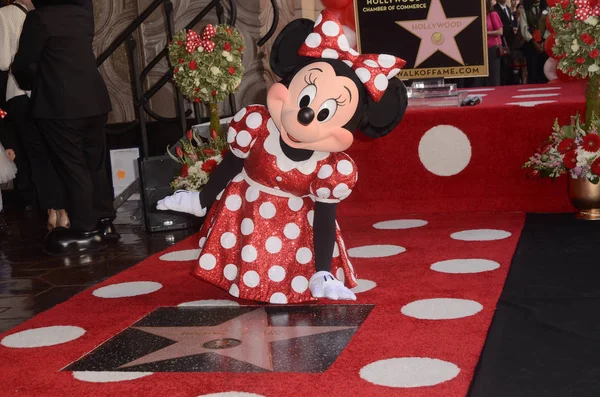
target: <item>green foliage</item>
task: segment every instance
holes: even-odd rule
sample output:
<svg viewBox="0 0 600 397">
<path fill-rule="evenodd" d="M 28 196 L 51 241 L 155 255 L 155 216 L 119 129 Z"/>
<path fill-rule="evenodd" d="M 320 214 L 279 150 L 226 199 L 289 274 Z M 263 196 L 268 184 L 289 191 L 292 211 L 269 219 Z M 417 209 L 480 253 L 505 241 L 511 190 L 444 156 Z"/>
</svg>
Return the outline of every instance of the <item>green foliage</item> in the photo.
<svg viewBox="0 0 600 397">
<path fill-rule="evenodd" d="M 222 102 L 231 93 L 237 91 L 245 71 L 242 61 L 244 46 L 243 38 L 237 29 L 224 24 L 215 26 L 216 30 L 215 36 L 210 39 L 215 45 L 214 50 L 210 52 L 201 46 L 189 54 L 186 48 L 187 36 L 188 32 L 183 30 L 175 35 L 172 42 L 169 46 L 169 54 L 174 73 L 174 80 L 180 90 L 189 100 L 197 102 L 214 103 Z"/>
</svg>

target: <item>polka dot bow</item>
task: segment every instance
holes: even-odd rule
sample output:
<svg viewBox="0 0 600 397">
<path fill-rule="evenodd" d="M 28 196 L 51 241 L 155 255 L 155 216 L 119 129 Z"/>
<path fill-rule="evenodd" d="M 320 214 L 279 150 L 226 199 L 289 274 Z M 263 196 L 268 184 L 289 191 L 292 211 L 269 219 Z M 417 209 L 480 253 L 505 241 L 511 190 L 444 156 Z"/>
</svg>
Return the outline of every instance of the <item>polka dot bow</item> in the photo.
<svg viewBox="0 0 600 397">
<path fill-rule="evenodd" d="M 0 119 L 4 119 L 6 117 L 7 113 L 8 112 L 6 112 L 2 109 L 0 109 Z"/>
<path fill-rule="evenodd" d="M 392 55 L 359 54 L 351 48 L 339 22 L 330 11 L 324 10 L 317 19 L 312 33 L 308 36 L 298 52 L 299 55 L 315 58 L 340 59 L 353 69 L 367 90 L 374 101 L 379 102 L 383 96 L 388 86 L 388 80 L 396 76 L 407 62 Z"/>
<path fill-rule="evenodd" d="M 202 39 L 195 31 L 191 30 L 187 31 L 186 44 L 186 49 L 188 53 L 193 53 L 196 49 L 200 48 L 204 51 L 209 52 L 213 52 L 215 47 L 215 43 L 211 39 L 216 35 L 216 30 L 213 25 L 209 24 L 205 28 L 203 32 Z"/>
<path fill-rule="evenodd" d="M 576 19 L 581 20 L 579 21 L 584 21 L 590 17 L 595 16 L 600 16 L 600 7 L 597 0 L 575 0 L 574 2 L 577 7 L 575 14 Z"/>
</svg>

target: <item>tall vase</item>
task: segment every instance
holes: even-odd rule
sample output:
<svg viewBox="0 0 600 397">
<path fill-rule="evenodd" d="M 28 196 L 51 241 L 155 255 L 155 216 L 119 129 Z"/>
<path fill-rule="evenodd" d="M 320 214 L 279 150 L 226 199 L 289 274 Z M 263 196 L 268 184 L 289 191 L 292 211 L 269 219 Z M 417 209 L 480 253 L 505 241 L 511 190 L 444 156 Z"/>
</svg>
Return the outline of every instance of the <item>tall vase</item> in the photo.
<svg viewBox="0 0 600 397">
<path fill-rule="evenodd" d="M 600 75 L 594 74 L 589 80 L 587 84 L 586 91 L 586 126 L 590 126 L 592 118 L 594 114 L 600 118 Z"/>
<path fill-rule="evenodd" d="M 593 184 L 586 178 L 573 179 L 569 174 L 568 181 L 568 192 L 569 198 L 572 204 L 578 211 L 576 215 L 577 219 L 592 220 L 600 220 L 600 184 Z"/>
<path fill-rule="evenodd" d="M 219 112 L 219 106 L 217 102 L 209 102 L 210 116 L 210 131 L 212 139 L 221 139 L 222 137 L 221 132 L 221 128 Z"/>
</svg>

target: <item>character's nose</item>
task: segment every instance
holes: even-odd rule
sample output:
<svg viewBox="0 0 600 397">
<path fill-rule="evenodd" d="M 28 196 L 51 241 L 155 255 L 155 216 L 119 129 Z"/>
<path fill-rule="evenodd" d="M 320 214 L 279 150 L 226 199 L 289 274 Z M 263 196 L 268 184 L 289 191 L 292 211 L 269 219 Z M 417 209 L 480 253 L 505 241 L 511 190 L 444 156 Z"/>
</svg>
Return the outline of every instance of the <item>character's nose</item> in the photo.
<svg viewBox="0 0 600 397">
<path fill-rule="evenodd" d="M 304 107 L 299 110 L 297 120 L 298 118 L 299 124 L 300 123 L 305 126 L 309 125 L 314 119 L 315 115 L 314 111 L 309 107 Z"/>
</svg>

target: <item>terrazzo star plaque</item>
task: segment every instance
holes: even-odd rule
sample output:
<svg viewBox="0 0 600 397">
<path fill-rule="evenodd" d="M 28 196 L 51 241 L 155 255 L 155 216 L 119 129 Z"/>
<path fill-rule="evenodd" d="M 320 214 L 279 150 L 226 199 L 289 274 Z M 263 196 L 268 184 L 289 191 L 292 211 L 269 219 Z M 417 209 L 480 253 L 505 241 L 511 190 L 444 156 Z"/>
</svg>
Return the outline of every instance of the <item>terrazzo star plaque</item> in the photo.
<svg viewBox="0 0 600 397">
<path fill-rule="evenodd" d="M 485 21 L 485 4 L 483 0 L 463 0 L 459 1 L 445 0 L 355 0 L 357 19 L 357 33 L 360 53 L 388 53 L 399 57 L 407 61 L 405 68 L 400 72 L 399 77 L 405 79 L 450 78 L 487 76 L 487 44 L 484 27 Z M 386 39 L 382 39 L 382 35 L 386 35 Z"/>
<path fill-rule="evenodd" d="M 283 307 L 263 306 L 221 307 L 167 307 L 158 309 L 65 369 L 65 371 L 226 372 L 323 372 L 333 364 L 372 309 L 372 305 L 315 305 Z"/>
</svg>

